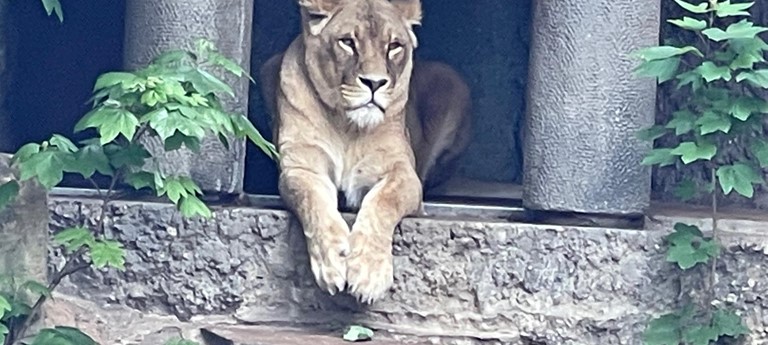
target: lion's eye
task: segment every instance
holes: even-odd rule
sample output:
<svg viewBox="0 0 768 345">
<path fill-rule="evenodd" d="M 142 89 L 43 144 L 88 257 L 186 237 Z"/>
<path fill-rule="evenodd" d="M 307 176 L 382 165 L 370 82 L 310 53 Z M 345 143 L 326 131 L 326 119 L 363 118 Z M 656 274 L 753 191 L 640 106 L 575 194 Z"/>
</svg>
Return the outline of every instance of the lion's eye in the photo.
<svg viewBox="0 0 768 345">
<path fill-rule="evenodd" d="M 399 42 L 393 42 L 388 45 L 388 49 L 389 51 L 393 51 L 399 49 L 403 47 L 401 43 Z"/>
<path fill-rule="evenodd" d="M 339 40 L 339 42 L 341 45 L 354 50 L 355 48 L 355 43 L 353 39 L 349 38 L 343 38 Z"/>
</svg>

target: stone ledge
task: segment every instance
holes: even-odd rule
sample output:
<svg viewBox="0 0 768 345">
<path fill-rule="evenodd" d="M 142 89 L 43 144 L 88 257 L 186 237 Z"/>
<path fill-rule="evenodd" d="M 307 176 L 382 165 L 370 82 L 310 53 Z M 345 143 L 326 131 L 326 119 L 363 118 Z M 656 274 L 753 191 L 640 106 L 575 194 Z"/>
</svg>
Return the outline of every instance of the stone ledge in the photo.
<svg viewBox="0 0 768 345">
<path fill-rule="evenodd" d="M 246 208 L 217 208 L 213 220 L 183 220 L 169 204 L 116 202 L 107 221 L 109 234 L 124 243 L 127 249 L 126 273 L 93 271 L 77 275 L 61 288 L 64 293 L 74 294 L 95 302 L 123 304 L 144 312 L 173 314 L 185 321 L 199 315 L 230 315 L 243 324 L 326 324 L 332 321 L 361 323 L 400 334 L 439 339 L 445 344 L 640 344 L 638 336 L 650 315 L 666 311 L 677 303 L 680 283 L 671 264 L 665 264 L 661 247 L 662 230 L 680 218 L 656 214 L 645 231 L 537 225 L 493 221 L 483 222 L 410 218 L 403 221 L 395 239 L 395 285 L 387 298 L 364 310 L 346 296 L 330 297 L 316 288 L 309 270 L 303 235 L 291 216 L 283 211 Z M 744 313 L 753 332 L 750 344 L 766 343 L 768 322 L 768 282 L 763 278 L 768 259 L 767 236 L 742 227 L 744 223 L 756 220 L 723 220 L 723 237 L 727 247 L 718 267 L 721 273 L 719 292 Z M 93 200 L 55 197 L 50 202 L 52 231 L 94 220 L 100 209 Z M 681 280 L 687 286 L 696 286 L 695 272 Z M 705 224 L 699 215 L 692 215 L 685 219 Z M 58 254 L 52 251 L 51 263 L 61 262 Z"/>
</svg>

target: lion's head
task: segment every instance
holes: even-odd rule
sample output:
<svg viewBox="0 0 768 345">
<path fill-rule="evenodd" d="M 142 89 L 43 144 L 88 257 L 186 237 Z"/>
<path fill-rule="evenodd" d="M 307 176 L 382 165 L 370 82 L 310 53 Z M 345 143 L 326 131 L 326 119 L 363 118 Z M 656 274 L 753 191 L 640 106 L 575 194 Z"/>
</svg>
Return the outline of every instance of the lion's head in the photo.
<svg viewBox="0 0 768 345">
<path fill-rule="evenodd" d="M 323 103 L 346 117 L 361 128 L 377 126 L 391 110 L 398 111 L 405 106 L 412 68 L 412 55 L 418 42 L 412 28 L 421 21 L 421 5 L 419 0 L 298 0 L 301 7 L 305 53 L 304 57 L 310 80 Z"/>
</svg>

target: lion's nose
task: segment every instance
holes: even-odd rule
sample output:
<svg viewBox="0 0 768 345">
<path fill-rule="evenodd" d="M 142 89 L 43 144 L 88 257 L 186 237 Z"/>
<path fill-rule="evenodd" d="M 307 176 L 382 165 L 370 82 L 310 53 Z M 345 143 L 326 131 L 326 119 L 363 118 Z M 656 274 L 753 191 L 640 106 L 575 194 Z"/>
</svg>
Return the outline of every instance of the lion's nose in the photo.
<svg viewBox="0 0 768 345">
<path fill-rule="evenodd" d="M 389 82 L 387 78 L 379 77 L 381 76 L 360 76 L 359 78 L 363 85 L 369 88 L 371 92 L 375 92 L 379 89 L 384 86 Z"/>
</svg>

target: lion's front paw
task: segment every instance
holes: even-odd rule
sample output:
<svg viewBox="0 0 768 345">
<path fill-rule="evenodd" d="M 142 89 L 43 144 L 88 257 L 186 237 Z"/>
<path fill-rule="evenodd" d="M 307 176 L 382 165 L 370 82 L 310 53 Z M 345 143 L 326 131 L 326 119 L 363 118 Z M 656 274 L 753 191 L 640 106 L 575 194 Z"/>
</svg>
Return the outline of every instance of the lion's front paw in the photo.
<svg viewBox="0 0 768 345">
<path fill-rule="evenodd" d="M 350 237 L 350 243 L 351 253 L 347 261 L 347 277 L 348 291 L 361 302 L 370 304 L 384 295 L 393 284 L 393 266 L 392 243 L 383 236 L 379 236 L 362 231 L 353 231 Z"/>
<path fill-rule="evenodd" d="M 340 218 L 335 224 L 317 230 L 312 238 L 307 238 L 311 268 L 318 286 L 332 295 L 343 290 L 346 283 L 346 275 L 347 271 L 346 258 L 350 250 L 348 238 L 349 231 L 346 223 Z"/>
</svg>

